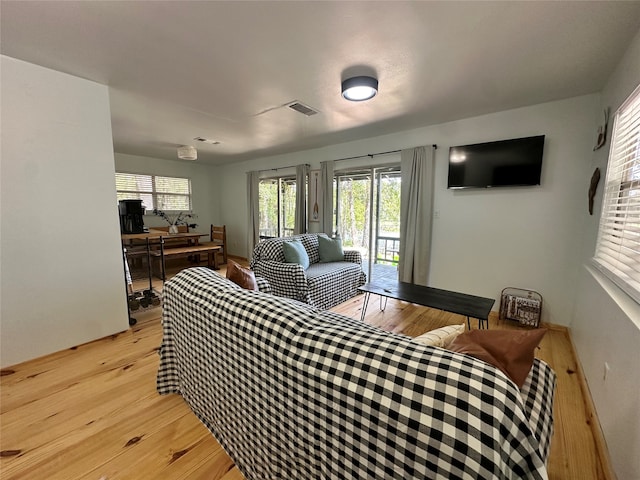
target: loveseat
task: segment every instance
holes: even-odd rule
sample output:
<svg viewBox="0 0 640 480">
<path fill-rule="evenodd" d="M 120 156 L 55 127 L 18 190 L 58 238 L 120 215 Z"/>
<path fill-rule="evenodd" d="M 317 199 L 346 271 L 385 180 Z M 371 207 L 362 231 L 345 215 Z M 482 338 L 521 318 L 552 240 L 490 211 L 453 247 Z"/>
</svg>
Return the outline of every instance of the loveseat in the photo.
<svg viewBox="0 0 640 480">
<path fill-rule="evenodd" d="M 221 444 L 247 480 L 290 479 L 302 480 L 337 479 L 544 479 L 552 429 L 552 413 L 555 373 L 543 362 L 536 358 L 521 389 L 497 368 L 472 357 L 416 342 L 409 337 L 380 330 L 363 322 L 291 300 L 241 288 L 209 269 L 198 267 L 182 271 L 163 286 L 163 331 L 157 387 L 160 394 L 178 393 Z"/>
<path fill-rule="evenodd" d="M 360 252 L 353 250 L 343 250 L 343 259 L 336 261 L 323 262 L 320 257 L 319 236 L 328 241 L 326 234 L 303 234 L 290 237 L 281 237 L 263 240 L 255 246 L 249 267 L 258 275 L 263 277 L 269 282 L 274 295 L 294 299 L 322 309 L 329 309 L 358 294 L 357 288 L 365 283 L 366 277 L 362 269 L 362 258 Z M 300 263 L 286 263 L 283 243 L 297 240 L 301 242 L 308 257 L 309 265 L 306 269 Z"/>
</svg>

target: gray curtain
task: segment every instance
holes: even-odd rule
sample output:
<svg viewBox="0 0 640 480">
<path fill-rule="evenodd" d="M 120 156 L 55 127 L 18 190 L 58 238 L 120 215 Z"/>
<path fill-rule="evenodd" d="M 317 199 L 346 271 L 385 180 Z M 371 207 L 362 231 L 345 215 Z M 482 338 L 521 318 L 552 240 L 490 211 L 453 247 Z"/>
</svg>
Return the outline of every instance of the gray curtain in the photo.
<svg viewBox="0 0 640 480">
<path fill-rule="evenodd" d="M 296 166 L 296 205 L 294 229 L 294 234 L 301 234 L 307 232 L 308 222 L 307 193 L 307 181 L 310 170 L 309 165 L 304 164 Z"/>
<path fill-rule="evenodd" d="M 333 193 L 334 161 L 321 162 L 321 178 L 322 200 L 322 214 L 320 220 L 320 232 L 324 232 L 331 236 L 334 232 L 335 226 L 333 220 Z"/>
<path fill-rule="evenodd" d="M 255 171 L 251 172 L 247 172 L 247 198 L 248 218 L 247 241 L 247 258 L 251 259 L 254 247 L 259 241 L 259 172 Z"/>
<path fill-rule="evenodd" d="M 427 286 L 430 260 L 433 199 L 434 165 L 434 147 L 418 147 L 401 151 L 401 207 L 399 280 L 405 282 Z"/>
</svg>

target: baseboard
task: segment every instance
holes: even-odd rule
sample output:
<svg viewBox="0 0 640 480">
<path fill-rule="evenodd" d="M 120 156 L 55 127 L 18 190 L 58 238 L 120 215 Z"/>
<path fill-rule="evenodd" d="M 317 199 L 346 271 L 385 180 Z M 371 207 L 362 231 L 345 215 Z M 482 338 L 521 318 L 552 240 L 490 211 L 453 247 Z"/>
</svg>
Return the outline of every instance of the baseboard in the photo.
<svg viewBox="0 0 640 480">
<path fill-rule="evenodd" d="M 578 356 L 569 328 L 563 327 L 567 331 L 573 356 L 576 361 L 578 379 L 585 403 L 585 409 L 587 416 L 587 421 L 593 436 L 598 457 L 602 471 L 602 480 L 618 480 L 612 465 L 606 441 L 597 414 L 581 363 Z"/>
<path fill-rule="evenodd" d="M 569 330 L 567 326 L 555 324 L 543 322 L 541 322 L 540 327 L 542 328 L 546 328 L 550 330 L 565 332 L 565 333 L 569 334 Z M 575 357 L 575 350 L 573 353 Z"/>
<path fill-rule="evenodd" d="M 244 263 L 248 264 L 248 259 L 244 257 L 228 254 L 228 258 L 230 258 L 238 263 Z"/>
</svg>

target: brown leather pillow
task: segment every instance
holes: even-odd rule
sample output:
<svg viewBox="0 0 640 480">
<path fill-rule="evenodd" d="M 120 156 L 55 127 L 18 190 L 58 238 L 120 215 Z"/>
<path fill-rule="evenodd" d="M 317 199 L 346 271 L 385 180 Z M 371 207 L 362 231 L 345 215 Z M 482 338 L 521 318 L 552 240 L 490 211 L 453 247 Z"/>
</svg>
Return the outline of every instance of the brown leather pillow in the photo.
<svg viewBox="0 0 640 480">
<path fill-rule="evenodd" d="M 523 385 L 532 367 L 535 350 L 547 330 L 542 328 L 532 330 L 473 330 L 461 334 L 449 345 L 448 349 L 455 352 L 466 354 L 491 364 L 498 368 L 502 371 L 520 387 Z"/>
<path fill-rule="evenodd" d="M 258 290 L 254 272 L 252 270 L 243 267 L 237 263 L 229 259 L 227 265 L 226 278 L 242 287 L 249 290 Z"/>
</svg>

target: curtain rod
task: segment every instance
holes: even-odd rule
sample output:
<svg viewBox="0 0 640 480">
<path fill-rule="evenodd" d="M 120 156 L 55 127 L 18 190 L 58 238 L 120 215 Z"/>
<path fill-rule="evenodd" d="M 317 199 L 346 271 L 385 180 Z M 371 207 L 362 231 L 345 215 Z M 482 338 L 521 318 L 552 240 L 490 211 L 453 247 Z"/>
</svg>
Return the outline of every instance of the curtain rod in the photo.
<svg viewBox="0 0 640 480">
<path fill-rule="evenodd" d="M 336 162 L 347 160 L 369 157 L 373 158 L 375 156 L 384 155 L 388 154 L 401 152 L 403 150 L 397 149 L 399 150 L 395 150 L 389 151 L 370 154 L 359 155 L 359 156 L 348 157 L 332 160 Z M 432 144 L 432 147 L 437 150 L 438 147 L 437 144 Z"/>
<path fill-rule="evenodd" d="M 256 170 L 254 171 L 259 173 L 262 172 L 275 171 L 283 169 L 294 168 L 298 166 L 299 166 L 299 164 L 297 165 L 293 165 L 278 167 L 270 168 L 266 169 Z M 310 167 L 310 164 L 303 164 L 306 166 Z M 250 172 L 245 172 L 248 173 Z"/>
<path fill-rule="evenodd" d="M 335 162 L 360 158 L 369 157 L 373 158 L 375 156 L 385 155 L 388 154 L 401 152 L 403 150 L 397 149 L 399 150 L 395 150 L 389 151 L 362 155 L 337 159 L 333 160 Z M 258 172 L 276 171 L 278 170 L 297 167 L 299 165 L 290 165 L 287 166 L 258 170 L 255 171 Z M 437 144 L 432 144 L 432 147 L 437 150 L 438 147 Z M 309 164 L 305 164 L 306 166 L 310 166 Z"/>
</svg>

